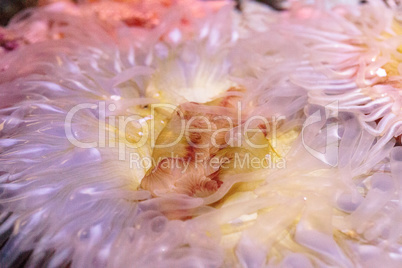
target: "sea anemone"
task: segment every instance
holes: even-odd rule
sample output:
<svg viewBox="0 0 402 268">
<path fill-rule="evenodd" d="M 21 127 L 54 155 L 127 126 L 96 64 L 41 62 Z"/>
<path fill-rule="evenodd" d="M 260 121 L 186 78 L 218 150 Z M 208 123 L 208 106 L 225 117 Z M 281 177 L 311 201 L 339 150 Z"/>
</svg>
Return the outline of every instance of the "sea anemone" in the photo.
<svg viewBox="0 0 402 268">
<path fill-rule="evenodd" d="M 376 1 L 363 5 L 330 5 L 320 1 L 316 3 L 293 3 L 287 11 L 279 12 L 251 1 L 243 3 L 241 13 L 229 2 L 212 3 L 200 1 L 99 1 L 76 4 L 58 2 L 29 10 L 17 15 L 2 32 L 0 42 L 10 44 L 0 51 L 0 267 L 55 267 L 194 267 L 354 267 L 377 266 L 398 267 L 402 264 L 401 245 L 401 172 L 402 152 L 396 138 L 400 137 L 399 51 L 400 29 L 397 10 Z"/>
</svg>

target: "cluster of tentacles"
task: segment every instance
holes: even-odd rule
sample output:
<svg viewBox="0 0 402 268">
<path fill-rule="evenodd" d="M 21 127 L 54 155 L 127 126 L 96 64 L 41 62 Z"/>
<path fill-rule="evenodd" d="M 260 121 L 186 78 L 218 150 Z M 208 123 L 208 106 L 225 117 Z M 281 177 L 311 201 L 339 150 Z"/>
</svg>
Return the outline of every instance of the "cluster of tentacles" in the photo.
<svg viewBox="0 0 402 268">
<path fill-rule="evenodd" d="M 402 25 L 398 8 L 374 0 L 362 5 L 351 3 L 342 5 L 327 1 L 294 1 L 288 9 L 280 12 L 250 1 L 243 1 L 241 13 L 230 1 L 167 0 L 143 1 L 59 1 L 24 11 L 13 18 L 7 27 L 0 30 L 0 267 L 91 267 L 358 267 L 375 266 L 398 267 L 402 266 L 402 151 L 401 147 L 402 123 L 401 100 Z"/>
</svg>

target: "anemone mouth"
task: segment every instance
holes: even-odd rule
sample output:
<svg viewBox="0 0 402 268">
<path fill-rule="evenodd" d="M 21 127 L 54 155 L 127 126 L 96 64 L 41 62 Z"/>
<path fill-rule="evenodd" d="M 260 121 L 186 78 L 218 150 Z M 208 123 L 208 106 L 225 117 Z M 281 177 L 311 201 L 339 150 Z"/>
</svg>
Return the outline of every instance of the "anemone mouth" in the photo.
<svg viewBox="0 0 402 268">
<path fill-rule="evenodd" d="M 0 35 L 0 211 L 0 266 L 99 267 L 191 267 L 195 264 L 205 267 L 327 267 L 380 266 L 399 267 L 401 263 L 401 188 L 398 181 L 401 173 L 402 151 L 394 138 L 401 134 L 400 105 L 400 24 L 394 19 L 398 12 L 379 1 L 359 6 L 294 3 L 287 11 L 281 13 L 248 1 L 241 15 L 229 4 L 186 1 L 107 2 L 48 5 L 17 16 Z"/>
<path fill-rule="evenodd" d="M 141 187 L 149 191 L 156 196 L 168 193 L 179 193 L 197 197 L 207 197 L 216 192 L 227 179 L 228 175 L 245 173 L 253 171 L 253 168 L 249 165 L 251 160 L 255 162 L 254 170 L 268 167 L 268 162 L 275 161 L 280 157 L 270 143 L 268 136 L 269 125 L 265 124 L 268 120 L 260 117 L 261 123 L 251 129 L 245 129 L 254 118 L 245 119 L 245 115 L 240 113 L 240 97 L 229 95 L 205 104 L 195 103 L 184 103 L 171 113 L 169 120 L 159 134 L 153 147 L 152 164 L 146 175 L 141 182 Z"/>
</svg>

